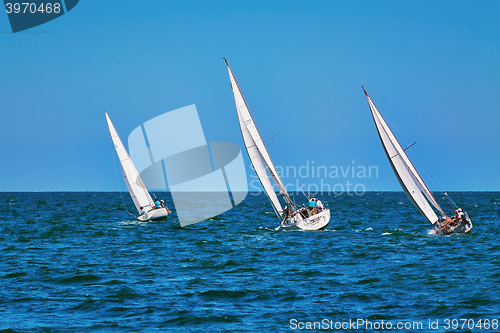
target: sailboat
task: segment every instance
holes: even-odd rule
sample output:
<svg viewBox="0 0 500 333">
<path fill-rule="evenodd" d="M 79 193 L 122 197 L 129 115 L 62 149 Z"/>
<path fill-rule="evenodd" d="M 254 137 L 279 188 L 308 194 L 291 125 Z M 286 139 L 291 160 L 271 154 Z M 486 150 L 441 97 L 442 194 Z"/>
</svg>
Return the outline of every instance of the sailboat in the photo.
<svg viewBox="0 0 500 333">
<path fill-rule="evenodd" d="M 435 199 L 404 151 L 410 147 L 403 149 L 393 133 L 363 87 L 380 139 L 392 168 L 401 186 L 409 199 L 418 210 L 435 226 L 431 233 L 436 234 L 466 233 L 470 232 L 473 226 L 468 214 L 456 205 L 446 192 L 444 197 L 455 211 L 455 215 L 451 218 L 447 216 Z M 431 205 L 440 213 L 441 219 L 437 216 Z"/>
<path fill-rule="evenodd" d="M 132 199 L 139 215 L 136 218 L 141 221 L 155 220 L 167 217 L 169 211 L 167 207 L 156 208 L 155 204 L 143 182 L 134 165 L 115 129 L 106 111 L 105 113 L 108 126 L 115 149 L 120 161 L 124 179 Z"/>
<path fill-rule="evenodd" d="M 297 208 L 291 199 L 282 181 L 279 176 L 267 149 L 254 121 L 230 67 L 226 59 L 224 59 L 226 63 L 234 96 L 239 123 L 245 146 L 251 162 L 264 190 L 268 197 L 275 213 L 277 217 L 281 222 L 277 229 L 284 227 L 297 227 L 303 230 L 319 230 L 323 229 L 328 225 L 330 218 L 330 209 L 314 210 L 310 210 L 306 207 Z M 280 195 L 287 205 L 284 210 L 281 204 L 271 182 L 271 178 L 277 186 Z"/>
</svg>

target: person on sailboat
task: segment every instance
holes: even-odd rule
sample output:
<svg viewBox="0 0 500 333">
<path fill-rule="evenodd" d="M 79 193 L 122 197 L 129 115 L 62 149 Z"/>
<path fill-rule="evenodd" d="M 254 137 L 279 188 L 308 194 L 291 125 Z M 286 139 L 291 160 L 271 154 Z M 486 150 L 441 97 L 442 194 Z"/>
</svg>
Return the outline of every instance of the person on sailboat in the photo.
<svg viewBox="0 0 500 333">
<path fill-rule="evenodd" d="M 291 217 L 291 213 L 289 208 L 286 205 L 284 211 L 284 216 L 285 216 L 281 224 L 281 225 L 285 225 L 283 224 L 285 223 L 287 219 Z"/>
<path fill-rule="evenodd" d="M 321 212 L 324 208 L 323 204 L 322 203 L 319 199 L 315 199 L 316 203 L 315 209 L 316 207 L 317 212 Z"/>
<path fill-rule="evenodd" d="M 456 210 L 456 214 L 452 218 L 446 217 L 445 223 L 439 228 L 441 229 L 445 229 L 446 231 L 450 231 L 449 228 L 450 227 L 455 227 L 461 224 L 461 220 L 462 222 L 461 216 L 465 214 L 459 215 L 459 210 Z"/>
<path fill-rule="evenodd" d="M 147 211 L 146 207 L 140 207 L 141 213 L 143 215 L 147 214 L 148 211 Z"/>
<path fill-rule="evenodd" d="M 155 209 L 157 209 L 161 208 L 161 203 L 159 199 L 156 199 L 155 204 Z"/>
<path fill-rule="evenodd" d="M 457 208 L 459 209 L 455 210 L 455 215 L 448 221 L 442 226 L 450 225 L 448 226 L 454 227 L 458 226 L 463 222 L 467 222 L 464 214 L 461 208 Z"/>
<path fill-rule="evenodd" d="M 440 229 L 444 229 L 448 231 L 449 231 L 448 224 L 452 223 L 454 219 L 454 216 L 453 219 L 452 219 L 447 216 L 445 218 L 445 222 L 438 228 Z"/>
<path fill-rule="evenodd" d="M 171 212 L 168 208 L 168 207 L 164 205 L 164 200 L 160 200 L 161 207 L 166 209 L 168 213 L 169 212 L 170 213 Z"/>
<path fill-rule="evenodd" d="M 314 198 L 310 197 L 310 202 L 309 200 L 308 208 L 310 212 L 310 215 L 313 215 L 313 212 L 316 205 L 316 202 Z"/>
</svg>

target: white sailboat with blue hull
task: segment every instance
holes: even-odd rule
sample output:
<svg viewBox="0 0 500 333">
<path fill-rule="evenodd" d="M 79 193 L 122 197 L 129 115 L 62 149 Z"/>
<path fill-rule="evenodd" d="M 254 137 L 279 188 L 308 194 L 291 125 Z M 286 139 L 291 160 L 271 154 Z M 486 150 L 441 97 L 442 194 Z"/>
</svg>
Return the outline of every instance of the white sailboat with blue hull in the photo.
<svg viewBox="0 0 500 333">
<path fill-rule="evenodd" d="M 229 72 L 230 80 L 234 96 L 239 123 L 246 149 L 251 162 L 264 190 L 270 201 L 276 215 L 282 222 L 280 226 L 285 227 L 297 227 L 304 230 L 319 230 L 324 228 L 328 225 L 330 218 L 330 209 L 316 210 L 311 211 L 306 208 L 296 208 L 279 176 L 266 147 L 258 130 L 228 63 L 226 59 L 225 61 Z M 287 205 L 284 210 L 271 183 L 271 178 L 277 186 L 280 195 Z"/>
<path fill-rule="evenodd" d="M 455 217 L 449 218 L 437 202 L 408 157 L 393 133 L 363 87 L 379 136 L 387 157 L 396 176 L 401 186 L 409 199 L 413 204 L 435 227 L 432 233 L 440 234 L 463 233 L 469 233 L 473 226 L 467 213 L 462 211 L 449 197 L 445 192 L 445 197 L 455 211 Z M 440 213 L 441 219 L 437 216 L 431 205 Z"/>
<path fill-rule="evenodd" d="M 141 221 L 155 220 L 167 217 L 169 212 L 167 207 L 156 208 L 155 204 L 143 182 L 114 127 L 106 111 L 105 113 L 107 122 L 112 140 L 121 165 L 123 176 L 129 192 L 139 215 L 136 218 Z"/>
</svg>

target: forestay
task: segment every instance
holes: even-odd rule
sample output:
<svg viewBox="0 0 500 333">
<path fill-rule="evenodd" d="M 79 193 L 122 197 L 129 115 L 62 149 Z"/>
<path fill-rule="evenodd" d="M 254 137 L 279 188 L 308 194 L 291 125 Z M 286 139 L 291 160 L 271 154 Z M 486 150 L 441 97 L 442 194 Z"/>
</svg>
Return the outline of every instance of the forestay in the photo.
<svg viewBox="0 0 500 333">
<path fill-rule="evenodd" d="M 410 200 L 432 224 L 436 223 L 439 219 L 429 204 L 430 201 L 440 212 L 444 217 L 445 214 L 434 198 L 407 156 L 404 150 L 401 146 L 385 121 L 373 103 L 371 99 L 363 88 L 365 92 L 372 115 L 381 141 L 387 156 L 395 174 L 403 189 Z"/>
<path fill-rule="evenodd" d="M 151 209 L 154 205 L 153 201 L 141 179 L 132 161 L 127 152 L 114 127 L 106 111 L 106 117 L 111 136 L 118 156 L 120 161 L 125 182 L 137 210 L 141 215 L 141 207 L 145 207 Z"/>
</svg>

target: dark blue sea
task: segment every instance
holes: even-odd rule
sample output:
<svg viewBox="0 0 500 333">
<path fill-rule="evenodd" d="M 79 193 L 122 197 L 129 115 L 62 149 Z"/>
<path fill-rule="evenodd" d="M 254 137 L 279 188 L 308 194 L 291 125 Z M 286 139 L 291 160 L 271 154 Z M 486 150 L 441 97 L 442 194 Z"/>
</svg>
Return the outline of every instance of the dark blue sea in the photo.
<svg viewBox="0 0 500 333">
<path fill-rule="evenodd" d="M 264 194 L 258 196 L 248 195 L 243 203 L 221 215 L 186 228 L 180 228 L 175 211 L 166 221 L 138 222 L 124 208 L 122 196 L 129 212 L 135 210 L 128 193 L 0 193 L 0 332 L 289 332 L 308 331 L 499 332 L 500 306 L 500 192 L 459 192 L 450 194 L 472 218 L 474 228 L 471 234 L 445 236 L 427 235 L 432 226 L 417 212 L 402 192 L 372 192 L 359 196 L 318 196 L 332 212 L 331 224 L 323 231 L 274 230 L 278 223 Z M 169 193 L 156 193 L 165 199 L 170 208 L 174 208 Z M 352 322 L 361 323 L 373 325 L 352 327 Z"/>
</svg>

